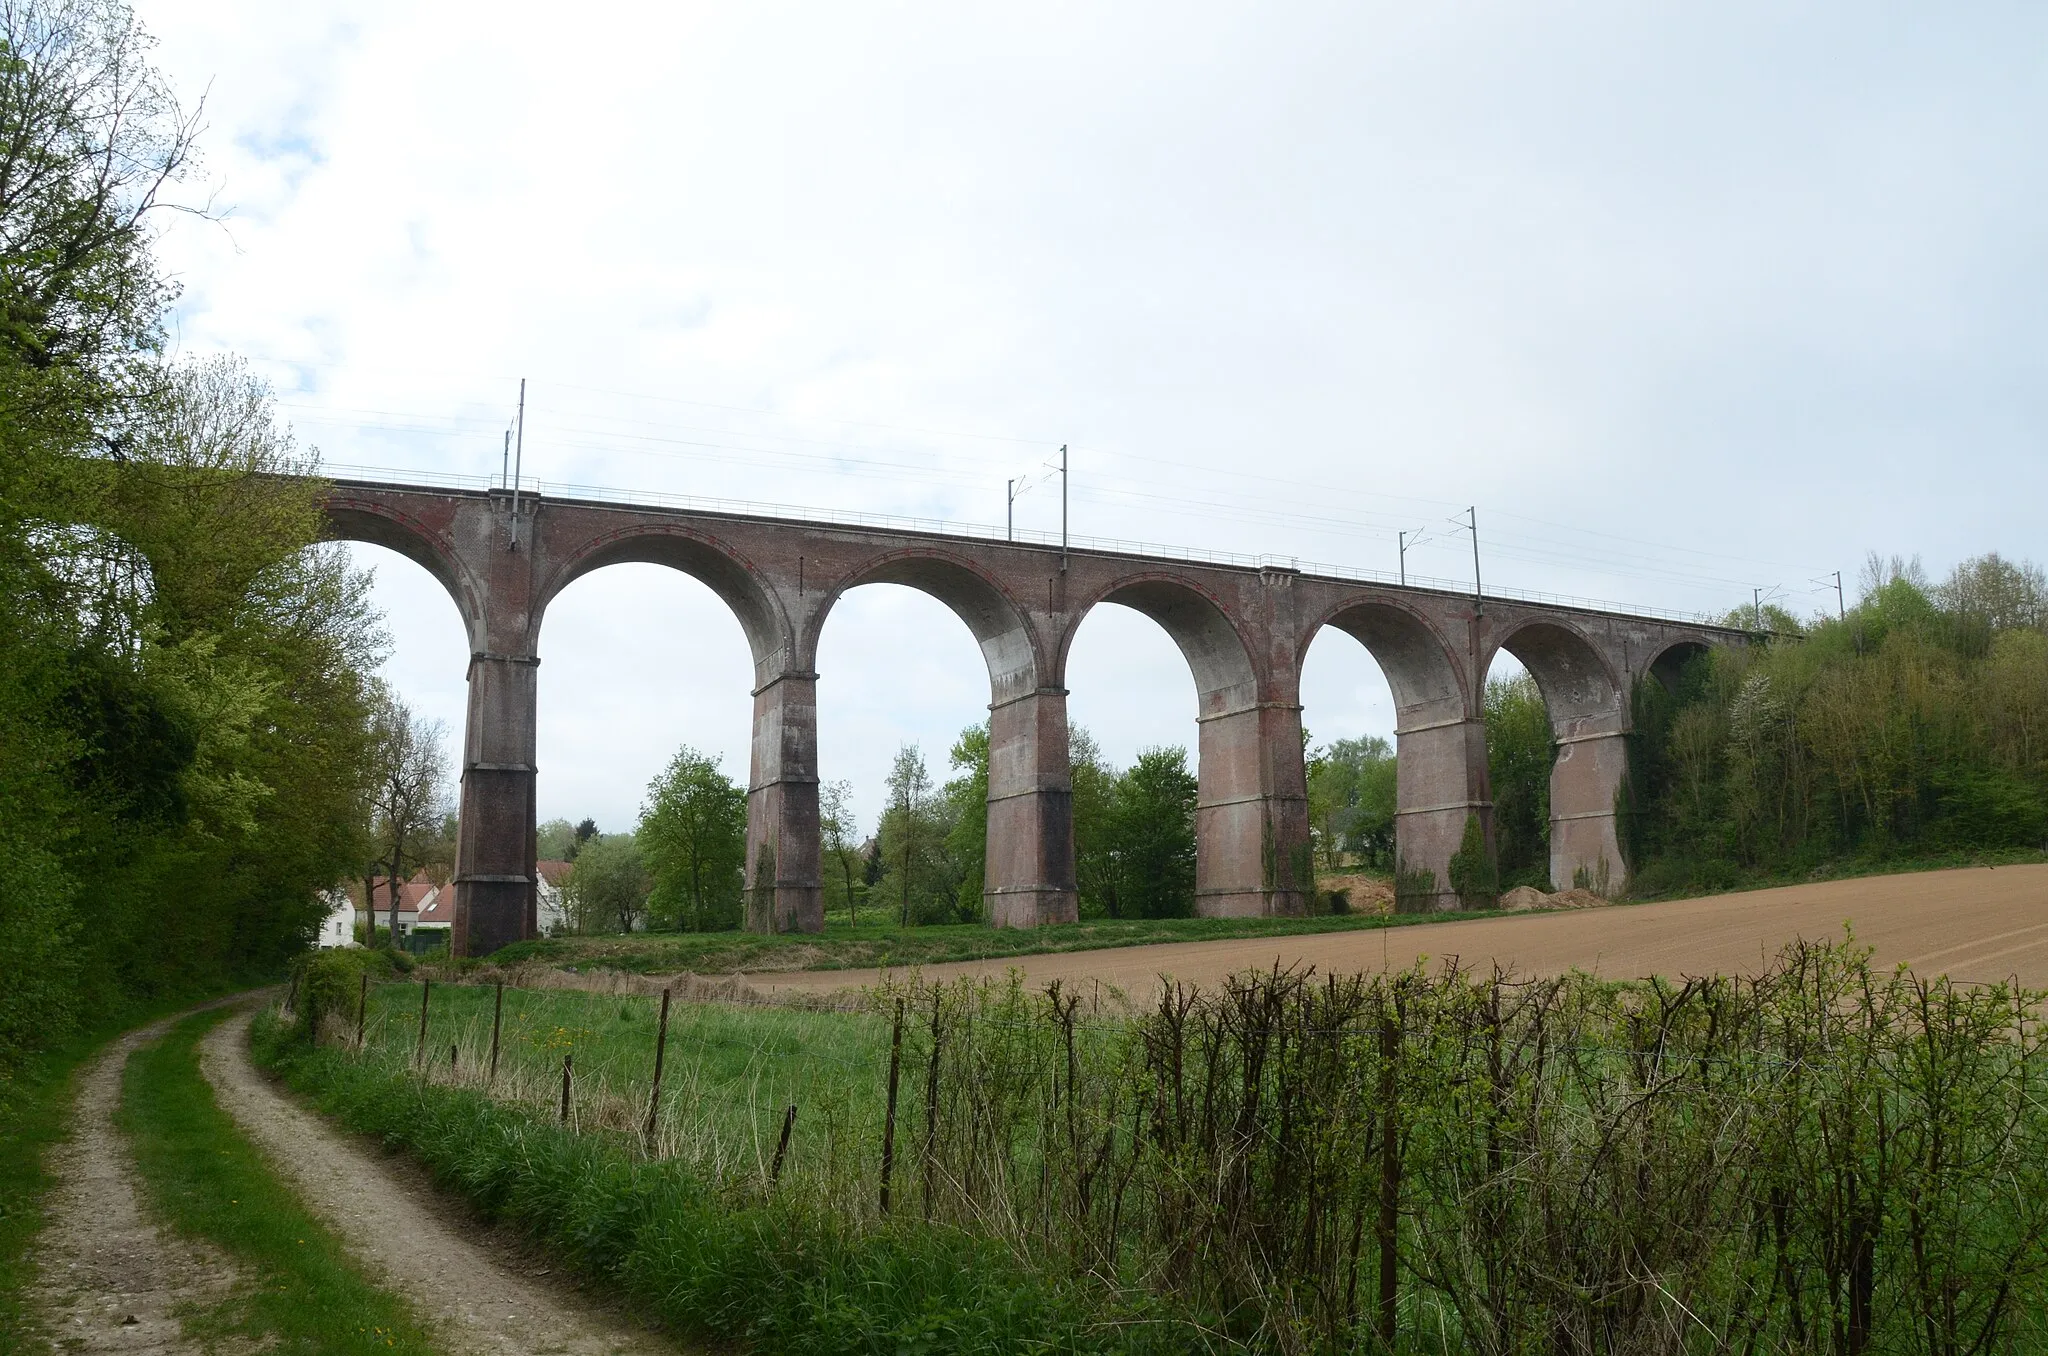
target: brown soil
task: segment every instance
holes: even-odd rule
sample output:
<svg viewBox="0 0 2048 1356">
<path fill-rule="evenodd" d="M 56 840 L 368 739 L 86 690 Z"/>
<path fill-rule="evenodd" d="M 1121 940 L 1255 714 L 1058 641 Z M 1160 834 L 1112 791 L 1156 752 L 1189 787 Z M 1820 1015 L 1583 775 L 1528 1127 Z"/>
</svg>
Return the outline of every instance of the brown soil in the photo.
<svg viewBox="0 0 2048 1356">
<path fill-rule="evenodd" d="M 166 1020 L 118 1038 L 80 1072 L 70 1139 L 52 1152 L 50 1168 L 58 1183 L 49 1203 L 49 1221 L 39 1243 L 33 1308 L 41 1314 L 58 1349 L 77 1352 L 186 1353 L 200 1350 L 182 1335 L 179 1310 L 213 1306 L 228 1297 L 240 1279 L 237 1268 L 218 1250 L 179 1236 L 153 1222 L 142 1209 L 128 1144 L 113 1123 L 127 1059 L 137 1046 L 160 1035 L 169 1024 Z"/>
<path fill-rule="evenodd" d="M 369 1275 L 420 1305 L 451 1351 L 509 1356 L 525 1353 L 656 1353 L 676 1350 L 661 1337 L 588 1301 L 552 1274 L 547 1262 L 449 1205 L 413 1166 L 367 1148 L 285 1097 L 251 1063 L 247 1050 L 250 1012 L 224 1022 L 202 1046 L 203 1067 L 222 1105 L 313 1211 L 334 1228 Z"/>
<path fill-rule="evenodd" d="M 1670 902 L 1524 914 L 1387 929 L 1159 945 L 933 965 L 921 971 L 930 980 L 1019 971 L 1031 985 L 1057 978 L 1098 980 L 1135 996 L 1149 994 L 1161 975 L 1211 985 L 1247 969 L 1309 964 L 1326 973 L 1373 971 L 1456 957 L 1469 966 L 1551 975 L 1577 969 L 1616 978 L 1755 972 L 1791 940 L 1840 938 L 1847 923 L 1882 967 L 1905 963 L 1919 972 L 1984 983 L 2014 977 L 2029 987 L 2048 988 L 2048 864 L 1869 877 Z M 774 994 L 812 993 L 875 983 L 882 972 L 871 970 L 752 976 L 755 987 Z"/>
<path fill-rule="evenodd" d="M 1340 894 L 1344 896 L 1348 913 L 1368 915 L 1387 914 L 1393 912 L 1394 894 L 1392 883 L 1386 879 L 1362 873 L 1319 873 L 1316 880 L 1316 891 L 1322 895 Z"/>
</svg>

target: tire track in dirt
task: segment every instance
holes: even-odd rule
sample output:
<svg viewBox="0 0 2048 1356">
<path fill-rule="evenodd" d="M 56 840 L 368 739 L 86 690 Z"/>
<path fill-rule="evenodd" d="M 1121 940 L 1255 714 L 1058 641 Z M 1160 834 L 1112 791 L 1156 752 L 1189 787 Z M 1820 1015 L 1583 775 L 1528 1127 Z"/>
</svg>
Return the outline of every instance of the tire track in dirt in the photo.
<svg viewBox="0 0 2048 1356">
<path fill-rule="evenodd" d="M 469 1221 L 405 1164 L 374 1153 L 291 1100 L 256 1068 L 247 1053 L 252 1010 L 222 1023 L 202 1045 L 202 1067 L 222 1106 L 314 1212 L 337 1232 L 368 1276 L 414 1301 L 448 1350 L 490 1356 L 560 1353 L 576 1356 L 675 1352 L 678 1348 L 659 1335 L 588 1301 L 553 1277 L 548 1268 Z"/>
<path fill-rule="evenodd" d="M 156 1224 L 144 1210 L 129 1145 L 114 1123 L 127 1059 L 138 1046 L 161 1035 L 176 1018 L 170 1018 L 117 1038 L 80 1072 L 69 1140 L 53 1149 L 50 1166 L 57 1183 L 50 1200 L 50 1218 L 37 1248 L 37 1282 L 30 1297 L 60 1351 L 92 1353 L 111 1352 L 179 1356 L 201 1350 L 182 1333 L 179 1310 L 214 1305 L 228 1298 L 243 1279 L 237 1266 L 221 1251 Z"/>
</svg>

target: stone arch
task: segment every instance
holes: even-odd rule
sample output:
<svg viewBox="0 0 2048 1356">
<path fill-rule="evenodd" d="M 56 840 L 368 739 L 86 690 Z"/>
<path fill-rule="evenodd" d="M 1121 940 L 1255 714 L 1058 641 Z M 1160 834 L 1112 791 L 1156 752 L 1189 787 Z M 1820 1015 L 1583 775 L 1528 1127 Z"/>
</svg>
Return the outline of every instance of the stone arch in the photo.
<svg viewBox="0 0 2048 1356">
<path fill-rule="evenodd" d="M 797 650 L 804 667 L 813 667 L 825 623 L 839 598 L 848 590 L 869 583 L 892 583 L 915 589 L 941 602 L 967 625 L 982 653 L 990 679 L 988 800 L 983 900 L 989 922 L 1000 927 L 1075 921 L 1077 909 L 1065 692 L 1043 681 L 1047 668 L 1039 635 L 1025 609 L 1004 585 L 972 560 L 926 547 L 874 555 L 835 580 L 810 616 Z"/>
<path fill-rule="evenodd" d="M 728 606 L 745 633 L 760 682 L 789 667 L 791 626 L 779 597 L 758 568 L 740 552 L 712 535 L 678 524 L 637 523 L 584 541 L 540 582 L 529 622 L 529 644 L 536 644 L 547 607 L 566 587 L 585 575 L 608 566 L 631 563 L 652 564 L 674 569 L 704 583 Z"/>
<path fill-rule="evenodd" d="M 1191 580 L 1164 572 L 1149 572 L 1116 579 L 1079 607 L 1061 645 L 1061 669 L 1082 621 L 1100 603 L 1114 603 L 1143 613 L 1167 632 L 1187 662 L 1198 692 L 1196 909 L 1204 916 L 1250 916 L 1299 913 L 1306 908 L 1309 875 L 1306 792 L 1301 763 L 1300 714 L 1293 690 L 1259 669 L 1255 656 L 1229 606 Z"/>
<path fill-rule="evenodd" d="M 1186 659 L 1198 691 L 1199 720 L 1256 704 L 1263 695 L 1248 643 L 1222 600 L 1192 581 L 1164 573 L 1150 572 L 1118 578 L 1077 608 L 1060 646 L 1059 671 L 1063 679 L 1068 651 L 1083 622 L 1095 606 L 1106 602 L 1128 607 L 1152 619 L 1169 635 Z"/>
<path fill-rule="evenodd" d="M 461 559 L 452 540 L 395 506 L 338 492 L 329 497 L 323 507 L 330 540 L 362 542 L 387 548 L 425 568 L 445 589 L 462 615 L 471 651 L 486 649 L 484 590 Z"/>
<path fill-rule="evenodd" d="M 862 562 L 837 580 L 810 614 L 797 650 L 799 663 L 813 665 L 822 631 L 838 599 L 849 589 L 872 583 L 894 583 L 915 589 L 940 601 L 968 626 L 983 654 L 989 672 L 993 702 L 999 704 L 1037 691 L 1044 671 L 1041 643 L 1025 609 L 1003 584 L 969 558 L 926 548 L 884 553 Z"/>
<path fill-rule="evenodd" d="M 1302 656 L 1326 626 L 1350 635 L 1370 653 L 1386 679 L 1396 707 L 1396 815 L 1395 824 L 1396 908 L 1405 912 L 1424 912 L 1470 905 L 1453 890 L 1450 866 L 1475 818 L 1483 841 L 1492 842 L 1484 728 L 1473 693 L 1476 686 L 1460 661 L 1460 654 L 1430 617 L 1399 598 L 1371 592 L 1339 599 L 1308 627 L 1296 649 Z"/>
<path fill-rule="evenodd" d="M 1609 896 L 1626 886 L 1627 868 L 1620 846 L 1616 803 L 1626 784 L 1628 760 L 1625 740 L 1630 723 L 1628 686 L 1602 649 L 1565 618 L 1526 620 L 1507 631 L 1492 650 L 1512 653 L 1530 673 L 1544 699 L 1557 748 L 1550 779 L 1550 879 L 1554 888 L 1586 887 Z"/>
<path fill-rule="evenodd" d="M 1687 638 L 1677 640 L 1665 645 L 1650 658 L 1645 670 L 1647 675 L 1657 680 L 1667 692 L 1676 694 L 1683 668 L 1696 658 L 1709 652 L 1712 647 L 1702 640 Z"/>
<path fill-rule="evenodd" d="M 1349 635 L 1367 649 L 1382 670 L 1399 712 L 1457 717 L 1469 707 L 1471 687 L 1456 658 L 1458 651 L 1427 616 L 1400 599 L 1370 595 L 1340 600 L 1306 628 L 1296 650 L 1303 656 L 1323 628 L 1332 627 Z"/>
</svg>

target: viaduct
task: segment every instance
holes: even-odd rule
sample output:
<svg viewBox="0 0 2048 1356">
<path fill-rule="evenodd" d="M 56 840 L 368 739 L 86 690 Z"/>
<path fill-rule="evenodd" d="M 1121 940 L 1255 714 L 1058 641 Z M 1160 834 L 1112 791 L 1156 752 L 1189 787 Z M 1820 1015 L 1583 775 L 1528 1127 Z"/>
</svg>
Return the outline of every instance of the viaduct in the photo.
<svg viewBox="0 0 2048 1356">
<path fill-rule="evenodd" d="M 1075 630 L 1093 606 L 1115 602 L 1150 616 L 1178 643 L 1199 689 L 1197 910 L 1210 917 L 1305 912 L 1309 838 L 1299 685 L 1303 656 L 1321 627 L 1336 627 L 1361 641 L 1382 668 L 1397 706 L 1398 771 L 1396 849 L 1405 909 L 1450 907 L 1449 863 L 1474 817 L 1492 842 L 1482 688 L 1493 656 L 1506 649 L 1534 675 L 1559 744 L 1551 784 L 1551 880 L 1591 879 L 1619 889 L 1627 874 L 1616 832 L 1634 682 L 1669 675 L 1700 647 L 1744 642 L 1744 633 L 1600 610 L 1349 580 L 1284 568 L 1203 563 L 1134 553 L 719 512 L 655 508 L 490 489 L 448 489 L 342 479 L 331 483 L 324 509 L 334 538 L 382 544 L 427 568 L 453 597 L 468 630 L 470 657 L 456 872 L 455 954 L 482 955 L 536 932 L 536 705 L 540 631 L 549 604 L 572 580 L 613 563 L 646 562 L 677 568 L 710 586 L 741 621 L 756 670 L 748 813 L 747 922 L 752 930 L 815 931 L 822 928 L 815 661 L 821 630 L 838 596 L 857 585 L 888 581 L 925 591 L 957 613 L 979 643 L 990 677 L 990 759 L 985 903 L 991 924 L 1023 928 L 1077 917 L 1064 671 Z"/>
</svg>

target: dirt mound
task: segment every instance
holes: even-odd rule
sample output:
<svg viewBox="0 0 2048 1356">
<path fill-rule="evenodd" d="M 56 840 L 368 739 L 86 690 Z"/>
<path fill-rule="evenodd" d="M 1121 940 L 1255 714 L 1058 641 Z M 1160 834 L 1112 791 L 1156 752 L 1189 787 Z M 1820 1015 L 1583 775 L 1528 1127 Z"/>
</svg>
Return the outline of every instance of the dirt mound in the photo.
<svg viewBox="0 0 2048 1356">
<path fill-rule="evenodd" d="M 1521 886 L 1506 892 L 1501 898 L 1501 909 L 1508 911 L 1520 911 L 1536 909 L 1568 909 L 1606 906 L 1610 901 L 1590 890 L 1577 888 L 1551 893 L 1547 893 L 1530 886 Z"/>
<path fill-rule="evenodd" d="M 1343 896 L 1346 906 L 1342 912 L 1369 915 L 1393 913 L 1394 895 L 1392 883 L 1382 878 L 1362 873 L 1319 874 L 1316 881 L 1317 894 L 1328 904 L 1332 895 Z"/>
</svg>

